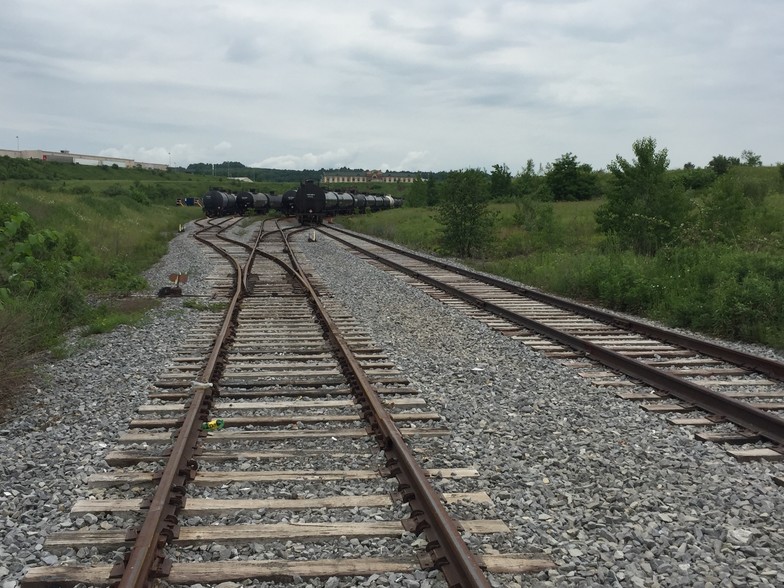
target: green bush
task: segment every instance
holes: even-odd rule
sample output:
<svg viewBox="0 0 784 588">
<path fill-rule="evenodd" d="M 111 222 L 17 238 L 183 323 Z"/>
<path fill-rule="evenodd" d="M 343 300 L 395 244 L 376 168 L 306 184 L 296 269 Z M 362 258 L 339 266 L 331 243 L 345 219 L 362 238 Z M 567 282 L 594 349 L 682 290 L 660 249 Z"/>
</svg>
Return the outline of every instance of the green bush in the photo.
<svg viewBox="0 0 784 588">
<path fill-rule="evenodd" d="M 150 205 L 151 201 L 147 190 L 143 187 L 139 181 L 134 181 L 130 188 L 129 192 L 131 199 L 140 204 L 145 205 Z"/>
<path fill-rule="evenodd" d="M 86 302 L 86 292 L 120 295 L 147 287 L 140 273 L 160 258 L 179 224 L 202 214 L 199 210 L 173 206 L 143 205 L 126 196 L 103 196 L 104 185 L 94 191 L 62 189 L 54 193 L 32 189 L 15 181 L 0 185 L 0 327 L 0 370 L 5 376 L 0 382 L 0 394 L 12 388 L 6 375 L 12 372 L 20 375 L 24 373 L 24 355 L 57 345 L 63 332 L 96 316 Z M 107 329 L 124 318 L 105 315 L 91 320 L 93 331 Z M 118 193 L 116 186 L 108 191 Z"/>
<path fill-rule="evenodd" d="M 492 243 L 494 235 L 493 226 L 497 219 L 488 206 L 489 188 L 486 175 L 482 170 L 471 169 L 459 171 L 450 172 L 441 187 L 438 209 L 438 219 L 442 226 L 442 246 L 446 252 L 466 257 L 479 253 Z"/>
<path fill-rule="evenodd" d="M 685 189 L 692 190 L 702 190 L 711 186 L 716 180 L 718 176 L 714 170 L 710 168 L 692 168 L 674 172 L 673 173 L 672 179 L 682 185 Z"/>
<path fill-rule="evenodd" d="M 71 194 L 92 194 L 93 190 L 89 185 L 81 184 L 70 187 L 68 190 Z"/>
<path fill-rule="evenodd" d="M 0 368 L 5 376 L 0 382 L 0 396 L 4 397 L 25 372 L 25 356 L 31 352 L 55 345 L 63 331 L 75 324 L 83 316 L 87 306 L 77 279 L 81 259 L 78 255 L 79 244 L 71 233 L 62 233 L 49 229 L 39 229 L 28 214 L 12 203 L 0 202 L 0 323 Z M 11 374 L 6 381 L 5 374 Z"/>
<path fill-rule="evenodd" d="M 667 248 L 655 256 L 639 256 L 627 251 L 534 253 L 523 257 L 499 260 L 481 264 L 482 269 L 563 295 L 593 301 L 618 310 L 651 317 L 669 324 L 729 339 L 748 341 L 784 348 L 784 257 L 762 252 L 743 252 L 728 246 L 711 246 Z"/>
<path fill-rule="evenodd" d="M 636 158 L 630 162 L 619 156 L 608 166 L 613 178 L 606 202 L 596 213 L 597 224 L 603 233 L 616 239 L 618 244 L 643 255 L 653 255 L 662 247 L 676 243 L 681 236 L 683 226 L 688 220 L 691 204 L 682 186 L 666 174 L 669 163 L 666 149 L 657 152 L 655 139 L 648 137 L 634 142 L 633 149 Z"/>
<path fill-rule="evenodd" d="M 553 199 L 557 201 L 588 200 L 600 196 L 600 187 L 598 179 L 589 164 L 578 164 L 576 156 L 570 153 L 566 153 L 552 164 L 549 170 L 545 175 L 545 183 Z"/>
<path fill-rule="evenodd" d="M 130 191 L 125 187 L 119 184 L 113 184 L 107 187 L 101 192 L 105 196 L 111 197 L 128 196 Z"/>
</svg>

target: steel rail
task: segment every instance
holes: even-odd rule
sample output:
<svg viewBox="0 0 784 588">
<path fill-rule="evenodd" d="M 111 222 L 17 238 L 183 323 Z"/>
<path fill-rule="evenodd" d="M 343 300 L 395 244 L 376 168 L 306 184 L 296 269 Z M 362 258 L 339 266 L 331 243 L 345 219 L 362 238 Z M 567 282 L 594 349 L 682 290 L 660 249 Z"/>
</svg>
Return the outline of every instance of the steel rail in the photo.
<svg viewBox="0 0 784 588">
<path fill-rule="evenodd" d="M 167 462 L 160 475 L 157 487 L 142 525 L 135 535 L 135 540 L 127 559 L 113 570 L 112 577 L 122 574 L 117 585 L 121 588 L 142 588 L 150 584 L 152 577 L 162 577 L 168 574 L 170 564 L 161 551 L 166 542 L 177 535 L 177 514 L 184 504 L 185 486 L 194 474 L 193 456 L 201 431 L 201 425 L 207 418 L 213 397 L 217 392 L 211 382 L 241 294 L 238 277 L 241 273 L 239 265 L 229 254 L 211 244 L 198 233 L 193 236 L 201 242 L 214 248 L 232 263 L 235 269 L 235 291 L 226 313 L 225 318 L 207 363 L 200 375 L 200 383 L 195 385 L 189 408 L 178 431 Z M 232 226 L 228 225 L 220 230 L 218 234 Z"/>
<path fill-rule="evenodd" d="M 251 247 L 246 243 L 236 240 L 231 241 L 250 249 L 250 254 L 243 268 L 242 279 L 242 286 L 245 296 L 250 295 L 252 289 L 249 284 L 249 277 L 255 258 L 259 244 L 265 237 L 269 236 L 270 233 L 265 233 L 264 228 L 264 223 L 270 219 L 266 219 L 261 222 L 259 232 L 253 245 Z"/>
<path fill-rule="evenodd" d="M 339 232 L 407 256 L 499 288 L 609 324 L 654 338 L 757 371 L 775 379 L 784 381 L 784 363 L 771 359 L 729 348 L 687 335 L 674 332 L 598 309 L 587 307 L 563 298 L 521 286 L 514 285 L 499 279 L 474 272 L 443 261 L 437 260 L 342 229 L 333 226 L 328 230 Z M 352 247 L 357 248 L 352 244 L 343 242 Z"/>
<path fill-rule="evenodd" d="M 406 499 L 410 504 L 416 532 L 425 532 L 430 542 L 427 547 L 431 560 L 431 564 L 442 572 L 450 586 L 454 588 L 489 588 L 490 584 L 476 559 L 463 540 L 458 529 L 387 411 L 366 374 L 304 273 L 288 243 L 288 236 L 281 231 L 296 277 L 307 290 L 325 326 L 329 337 L 362 393 L 365 404 L 365 413 L 388 458 L 390 472 L 397 477 Z"/>
<path fill-rule="evenodd" d="M 475 296 L 371 252 L 362 249 L 362 252 L 395 269 L 448 293 L 477 307 L 493 313 L 511 322 L 543 335 L 584 353 L 588 356 L 631 377 L 679 398 L 695 406 L 722 417 L 779 445 L 784 444 L 784 419 L 737 400 L 669 374 L 643 363 L 520 315 L 493 303 L 484 301 Z M 335 239 L 349 246 L 356 247 L 343 239 L 330 235 Z"/>
<path fill-rule="evenodd" d="M 274 262 L 299 281 L 311 299 L 330 339 L 361 392 L 366 406 L 363 414 L 371 423 L 374 431 L 388 457 L 390 473 L 397 477 L 405 499 L 411 506 L 412 516 L 415 526 L 411 529 L 418 533 L 424 531 L 429 539 L 428 550 L 430 561 L 422 563 L 440 569 L 451 588 L 489 588 L 490 584 L 481 568 L 463 540 L 458 529 L 400 433 L 356 358 L 304 273 L 288 242 L 288 238 L 277 219 L 276 225 L 285 242 L 291 266 L 268 252 L 258 251 L 262 256 Z M 302 232 L 308 228 L 291 227 L 291 233 Z"/>
<path fill-rule="evenodd" d="M 247 243 L 231 237 L 223 236 L 222 238 L 227 241 L 242 247 L 249 251 L 249 256 L 244 265 L 242 271 L 242 289 L 245 296 L 249 295 L 252 289 L 249 283 L 249 277 L 257 253 L 260 242 L 273 233 L 264 231 L 264 223 L 268 222 L 273 219 L 266 219 L 261 221 L 261 227 L 252 246 Z M 280 219 L 274 219 L 277 226 Z"/>
</svg>

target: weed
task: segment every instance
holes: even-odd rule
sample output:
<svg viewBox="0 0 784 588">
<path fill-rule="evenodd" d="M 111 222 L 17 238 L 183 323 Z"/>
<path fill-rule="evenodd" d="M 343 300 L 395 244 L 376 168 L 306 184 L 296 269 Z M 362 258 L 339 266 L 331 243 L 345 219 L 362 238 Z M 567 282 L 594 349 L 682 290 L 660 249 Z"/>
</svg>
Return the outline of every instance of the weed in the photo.
<svg viewBox="0 0 784 588">
<path fill-rule="evenodd" d="M 111 331 L 121 324 L 130 325 L 137 325 L 142 321 L 149 310 L 159 305 L 158 300 L 138 298 L 127 298 L 105 302 L 94 309 L 84 331 L 83 335 L 103 333 Z"/>
<path fill-rule="evenodd" d="M 220 312 L 226 309 L 228 305 L 224 302 L 217 302 L 205 303 L 195 298 L 189 298 L 183 301 L 183 307 L 201 311 Z"/>
</svg>

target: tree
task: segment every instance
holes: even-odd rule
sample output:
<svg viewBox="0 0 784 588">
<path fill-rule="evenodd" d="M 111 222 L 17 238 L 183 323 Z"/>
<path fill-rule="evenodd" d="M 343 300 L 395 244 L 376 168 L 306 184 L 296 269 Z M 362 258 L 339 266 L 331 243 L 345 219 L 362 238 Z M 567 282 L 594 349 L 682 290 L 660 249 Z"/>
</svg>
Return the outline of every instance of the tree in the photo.
<svg viewBox="0 0 784 588">
<path fill-rule="evenodd" d="M 744 232 L 751 214 L 755 208 L 754 204 L 751 199 L 744 194 L 743 184 L 732 174 L 728 174 L 721 177 L 705 195 L 698 219 L 698 226 L 701 230 L 703 238 L 712 242 L 730 242 L 737 238 Z"/>
<path fill-rule="evenodd" d="M 756 154 L 750 150 L 742 150 L 741 157 L 745 165 L 752 167 L 757 167 L 762 165 L 761 156 Z"/>
<path fill-rule="evenodd" d="M 490 195 L 492 198 L 503 199 L 507 198 L 511 195 L 512 189 L 512 175 L 506 164 L 495 164 L 490 175 Z"/>
<path fill-rule="evenodd" d="M 727 157 L 722 155 L 717 155 L 712 158 L 708 164 L 708 167 L 712 169 L 717 175 L 722 175 L 728 171 L 730 166 L 729 161 Z"/>
<path fill-rule="evenodd" d="M 417 174 L 406 196 L 405 202 L 406 206 L 419 207 L 425 206 L 427 201 L 427 188 L 426 183 L 422 180 L 421 176 Z"/>
<path fill-rule="evenodd" d="M 566 153 L 559 159 L 554 162 L 545 176 L 547 185 L 552 193 L 554 200 L 559 201 L 588 200 L 598 196 L 600 192 L 598 183 L 589 164 L 578 164 L 576 156 L 570 153 Z"/>
<path fill-rule="evenodd" d="M 544 177 L 536 173 L 533 159 L 527 159 L 526 166 L 513 180 L 513 193 L 518 198 L 532 196 L 537 199 L 542 200 L 549 199 L 549 194 L 546 189 Z"/>
<path fill-rule="evenodd" d="M 708 164 L 709 167 L 719 176 L 727 172 L 732 166 L 740 165 L 740 160 L 736 157 L 729 157 L 722 155 L 717 155 L 712 158 Z"/>
<path fill-rule="evenodd" d="M 682 186 L 669 180 L 666 174 L 669 164 L 666 148 L 656 153 L 656 141 L 649 137 L 634 142 L 633 149 L 636 159 L 630 162 L 618 155 L 607 167 L 611 174 L 611 184 L 606 203 L 596 211 L 596 220 L 601 231 L 617 238 L 621 246 L 628 247 L 641 254 L 653 254 L 661 247 L 678 239 L 680 226 L 686 221 L 690 207 L 690 203 Z"/>
<path fill-rule="evenodd" d="M 426 185 L 426 203 L 428 207 L 434 206 L 438 204 L 438 192 L 435 179 L 432 173 L 428 178 Z"/>
<path fill-rule="evenodd" d="M 485 247 L 491 240 L 495 216 L 488 208 L 489 187 L 486 173 L 478 168 L 450 172 L 441 187 L 441 194 L 438 209 L 438 220 L 444 225 L 442 242 L 446 250 L 463 257 L 468 257 Z"/>
</svg>

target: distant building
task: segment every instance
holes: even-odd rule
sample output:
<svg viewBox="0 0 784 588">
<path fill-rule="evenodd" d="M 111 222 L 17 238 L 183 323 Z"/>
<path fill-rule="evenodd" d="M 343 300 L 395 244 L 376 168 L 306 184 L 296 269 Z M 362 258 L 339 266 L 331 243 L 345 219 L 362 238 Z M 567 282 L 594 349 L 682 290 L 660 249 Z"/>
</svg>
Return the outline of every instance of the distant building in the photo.
<svg viewBox="0 0 784 588">
<path fill-rule="evenodd" d="M 386 183 L 413 183 L 415 179 L 415 175 L 388 174 L 377 170 L 366 171 L 363 175 L 347 175 L 336 173 L 323 174 L 322 183 L 326 184 L 347 183 L 369 183 L 373 182 Z"/>
<path fill-rule="evenodd" d="M 56 151 L 34 150 L 8 150 L 0 149 L 0 157 L 5 156 L 17 158 L 30 159 L 63 163 L 71 163 L 83 165 L 99 166 L 102 165 L 111 166 L 115 165 L 124 168 L 133 168 L 154 169 L 166 171 L 169 167 L 164 164 L 137 162 L 132 159 L 71 153 L 67 150 Z"/>
<path fill-rule="evenodd" d="M 247 177 L 228 177 L 229 180 L 234 180 L 242 182 L 246 182 L 250 183 L 254 181 L 251 178 Z"/>
</svg>

